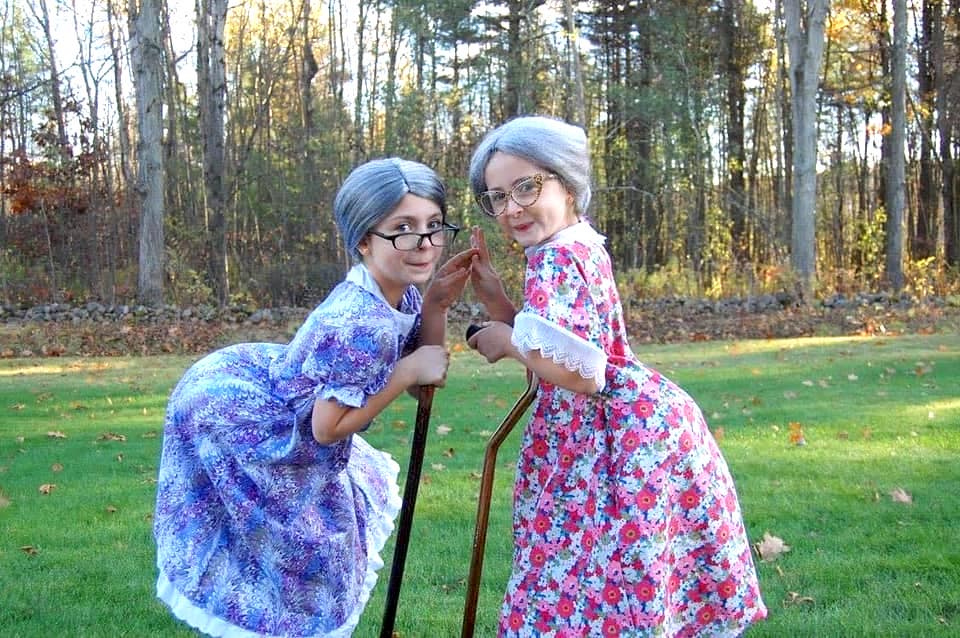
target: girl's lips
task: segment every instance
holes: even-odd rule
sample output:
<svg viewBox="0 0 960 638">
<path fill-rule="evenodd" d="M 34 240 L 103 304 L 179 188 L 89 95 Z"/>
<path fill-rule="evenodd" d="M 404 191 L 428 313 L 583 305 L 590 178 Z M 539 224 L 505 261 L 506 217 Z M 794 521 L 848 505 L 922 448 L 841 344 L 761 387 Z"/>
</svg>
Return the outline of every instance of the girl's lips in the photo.
<svg viewBox="0 0 960 638">
<path fill-rule="evenodd" d="M 512 228 L 516 232 L 524 232 L 529 229 L 532 225 L 532 223 L 524 223 L 526 224 L 517 225 Z"/>
</svg>

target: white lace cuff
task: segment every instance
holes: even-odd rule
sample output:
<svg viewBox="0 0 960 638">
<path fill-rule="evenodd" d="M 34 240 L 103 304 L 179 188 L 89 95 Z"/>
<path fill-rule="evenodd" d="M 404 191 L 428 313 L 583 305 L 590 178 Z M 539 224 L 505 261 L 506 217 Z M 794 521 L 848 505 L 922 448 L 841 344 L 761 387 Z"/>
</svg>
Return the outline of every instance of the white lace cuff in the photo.
<svg viewBox="0 0 960 638">
<path fill-rule="evenodd" d="M 515 316 L 511 342 L 524 357 L 530 351 L 539 350 L 542 356 L 551 358 L 554 362 L 564 366 L 568 370 L 577 372 L 584 378 L 593 378 L 597 385 L 597 392 L 602 391 L 605 385 L 605 373 L 607 357 L 603 350 L 574 333 L 539 316 L 528 312 L 521 312 Z"/>
</svg>

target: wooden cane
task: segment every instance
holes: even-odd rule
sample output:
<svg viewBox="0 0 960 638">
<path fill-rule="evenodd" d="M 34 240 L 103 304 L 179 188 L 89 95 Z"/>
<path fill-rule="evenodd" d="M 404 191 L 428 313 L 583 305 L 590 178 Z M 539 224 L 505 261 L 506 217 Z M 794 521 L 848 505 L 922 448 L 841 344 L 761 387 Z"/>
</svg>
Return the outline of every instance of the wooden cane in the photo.
<svg viewBox="0 0 960 638">
<path fill-rule="evenodd" d="M 411 451 L 398 526 L 391 573 L 389 580 L 380 638 L 392 638 L 401 585 L 417 495 L 419 486 L 434 391 L 434 386 L 420 386 L 416 422 L 411 447 Z"/>
<path fill-rule="evenodd" d="M 461 638 L 473 638 L 474 632 L 488 521 L 489 510 L 498 449 L 531 404 L 536 395 L 538 380 L 536 376 L 528 371 L 527 376 L 527 388 L 490 438 L 485 453 L 478 502 L 476 523 L 461 634 Z M 468 338 L 473 334 L 468 331 Z"/>
</svg>

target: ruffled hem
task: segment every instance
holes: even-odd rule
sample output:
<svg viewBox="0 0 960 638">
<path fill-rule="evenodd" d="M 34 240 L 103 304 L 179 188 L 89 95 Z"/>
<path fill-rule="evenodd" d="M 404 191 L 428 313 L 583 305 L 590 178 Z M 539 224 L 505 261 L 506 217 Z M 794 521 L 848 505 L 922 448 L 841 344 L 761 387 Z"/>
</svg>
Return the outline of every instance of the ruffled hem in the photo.
<svg viewBox="0 0 960 638">
<path fill-rule="evenodd" d="M 601 349 L 576 334 L 537 315 L 527 312 L 520 312 L 515 318 L 511 341 L 521 354 L 525 355 L 534 350 L 539 350 L 544 357 L 549 357 L 556 363 L 562 365 L 568 370 L 579 373 L 582 378 L 591 378 L 596 382 L 598 393 L 604 389 L 606 382 L 606 372 L 607 356 Z"/>
<path fill-rule="evenodd" d="M 399 513 L 402 502 L 397 481 L 400 469 L 396 461 L 387 453 L 375 449 L 359 437 L 353 436 L 353 444 L 360 449 L 353 450 L 377 466 L 374 471 L 382 476 L 387 485 L 386 500 L 368 521 L 366 528 L 367 554 L 367 568 L 354 610 L 341 626 L 329 633 L 316 634 L 315 638 L 350 638 L 357 625 L 378 579 L 377 573 L 385 564 L 380 554 L 394 529 L 394 521 Z M 211 614 L 199 607 L 179 592 L 163 572 L 162 566 L 158 564 L 157 597 L 169 606 L 173 615 L 205 634 L 218 638 L 262 638 L 266 635 L 252 632 Z M 360 471 L 351 465 L 347 467 L 353 481 L 360 479 L 360 488 L 364 487 Z M 372 507 L 376 508 L 378 504 L 372 502 Z"/>
</svg>

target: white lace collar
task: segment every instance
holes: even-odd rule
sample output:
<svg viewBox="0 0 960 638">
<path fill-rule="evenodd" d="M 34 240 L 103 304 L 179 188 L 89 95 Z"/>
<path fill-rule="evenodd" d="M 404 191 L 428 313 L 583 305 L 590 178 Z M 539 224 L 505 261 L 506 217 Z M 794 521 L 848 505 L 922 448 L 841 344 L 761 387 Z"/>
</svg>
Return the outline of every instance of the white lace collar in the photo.
<svg viewBox="0 0 960 638">
<path fill-rule="evenodd" d="M 601 246 L 605 244 L 606 237 L 600 234 L 586 221 L 580 221 L 561 230 L 539 244 L 527 247 L 525 253 L 529 259 L 539 248 L 560 242 L 573 242 L 578 241 L 595 244 Z"/>
<path fill-rule="evenodd" d="M 345 280 L 352 283 L 366 290 L 383 301 L 386 306 L 391 310 L 398 329 L 405 340 L 413 328 L 418 314 L 410 314 L 393 307 L 387 300 L 380 287 L 366 266 L 362 263 L 358 263 L 352 267 L 346 276 Z"/>
</svg>

